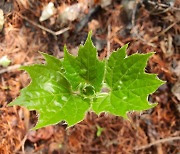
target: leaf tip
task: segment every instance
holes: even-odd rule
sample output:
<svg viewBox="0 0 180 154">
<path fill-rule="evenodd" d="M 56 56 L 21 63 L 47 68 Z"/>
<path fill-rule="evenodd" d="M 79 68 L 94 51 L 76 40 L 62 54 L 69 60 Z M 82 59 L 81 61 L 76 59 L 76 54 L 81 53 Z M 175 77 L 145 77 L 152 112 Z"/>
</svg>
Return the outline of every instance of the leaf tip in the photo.
<svg viewBox="0 0 180 154">
<path fill-rule="evenodd" d="M 93 45 L 92 38 L 92 31 L 93 30 L 89 31 L 87 39 L 85 45 L 87 42 L 91 42 Z"/>
<path fill-rule="evenodd" d="M 156 52 L 150 52 L 145 55 L 148 55 L 150 57 L 154 55 Z"/>
<path fill-rule="evenodd" d="M 151 107 L 152 108 L 157 106 L 159 104 L 156 102 L 154 103 L 150 103 Z"/>
<path fill-rule="evenodd" d="M 66 45 L 64 45 L 63 50 L 65 55 L 70 53 L 68 51 L 68 50 Z"/>
<path fill-rule="evenodd" d="M 88 34 L 88 38 L 91 38 L 92 36 L 92 30 L 90 30 Z"/>
<path fill-rule="evenodd" d="M 16 100 L 21 96 L 18 97 L 14 100 L 8 104 L 6 105 L 9 107 L 16 105 L 21 105 L 18 103 L 20 102 Z"/>
<path fill-rule="evenodd" d="M 67 45 L 65 44 L 63 48 L 64 51 L 67 51 Z"/>
<path fill-rule="evenodd" d="M 128 112 L 123 113 L 125 114 L 119 115 L 122 116 L 125 120 L 129 120 L 129 119 L 127 115 Z"/>
<path fill-rule="evenodd" d="M 46 54 L 44 52 L 40 51 L 37 52 L 41 54 L 43 54 L 41 55 Z"/>
<path fill-rule="evenodd" d="M 71 125 L 67 124 L 66 130 L 67 130 L 75 125 Z"/>
<path fill-rule="evenodd" d="M 13 101 L 12 103 L 11 101 L 8 105 L 7 103 L 7 107 L 10 107 L 14 105 Z"/>
<path fill-rule="evenodd" d="M 45 126 L 40 126 L 37 124 L 34 126 L 36 127 L 30 128 L 29 132 L 30 131 L 34 131 L 44 127 L 47 127 Z"/>
<path fill-rule="evenodd" d="M 30 66 L 22 66 L 18 69 L 27 71 Z"/>
<path fill-rule="evenodd" d="M 39 51 L 38 51 L 44 58 L 45 59 L 49 56 L 51 56 L 46 53 Z"/>
<path fill-rule="evenodd" d="M 121 47 L 123 47 L 127 50 L 128 47 L 130 43 L 129 42 L 127 43 L 123 46 Z"/>
</svg>

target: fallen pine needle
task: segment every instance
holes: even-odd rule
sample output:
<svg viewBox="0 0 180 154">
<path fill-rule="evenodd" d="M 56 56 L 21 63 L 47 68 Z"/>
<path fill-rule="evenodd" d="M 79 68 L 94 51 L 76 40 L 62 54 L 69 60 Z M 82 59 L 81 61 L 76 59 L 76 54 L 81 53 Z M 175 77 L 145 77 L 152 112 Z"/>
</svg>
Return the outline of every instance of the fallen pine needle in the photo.
<svg viewBox="0 0 180 154">
<path fill-rule="evenodd" d="M 27 21 L 33 25 L 49 33 L 50 33 L 55 36 L 60 35 L 69 30 L 70 30 L 70 27 L 67 27 L 58 31 L 54 32 L 56 31 L 52 31 L 52 30 L 45 27 L 39 24 L 38 24 L 35 22 L 22 15 L 18 13 L 17 13 L 21 18 Z"/>
<path fill-rule="evenodd" d="M 180 139 L 179 135 L 178 137 L 170 137 L 162 139 L 157 140 L 153 142 L 143 146 L 133 148 L 135 149 L 133 150 L 137 150 L 136 151 L 148 148 L 154 145 L 166 142 L 169 142 L 175 140 L 180 140 Z"/>
</svg>

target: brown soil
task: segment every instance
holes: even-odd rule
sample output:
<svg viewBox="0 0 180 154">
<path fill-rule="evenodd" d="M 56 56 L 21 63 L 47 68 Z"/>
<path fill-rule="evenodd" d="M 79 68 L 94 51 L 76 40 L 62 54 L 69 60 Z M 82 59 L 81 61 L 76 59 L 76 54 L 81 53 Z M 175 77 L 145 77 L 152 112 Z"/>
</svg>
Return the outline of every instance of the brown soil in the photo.
<svg viewBox="0 0 180 154">
<path fill-rule="evenodd" d="M 136 1 L 133 9 L 127 9 L 130 5 L 130 1 L 113 0 L 111 4 L 103 8 L 99 6 L 103 3 L 101 0 L 90 0 L 93 4 L 81 12 L 77 19 L 64 23 L 59 19 L 59 15 L 65 8 L 77 3 L 84 3 L 88 1 L 84 0 L 74 1 L 66 0 L 42 0 L 38 1 L 32 0 L 1 0 L 0 8 L 4 11 L 5 19 L 4 29 L 0 33 L 0 58 L 7 55 L 11 62 L 10 66 L 6 67 L 0 67 L 0 154 L 23 153 L 28 154 L 53 153 L 66 154 L 70 153 L 85 154 L 111 154 L 152 154 L 178 154 L 180 151 L 180 88 L 179 90 L 180 81 L 180 2 L 176 0 L 173 7 L 163 0 L 153 1 Z M 63 47 L 65 43 L 72 54 L 76 54 L 78 45 L 86 39 L 87 33 L 91 28 L 93 31 L 93 40 L 98 49 L 100 59 L 104 59 L 110 52 L 129 42 L 128 56 L 136 52 L 145 53 L 152 51 L 156 52 L 154 56 L 149 60 L 146 71 L 150 73 L 157 73 L 159 78 L 167 82 L 162 86 L 153 94 L 149 96 L 149 102 L 158 102 L 158 105 L 153 109 L 139 113 L 133 112 L 128 114 L 131 120 L 124 120 L 123 118 L 103 113 L 98 117 L 95 113 L 89 112 L 83 121 L 68 129 L 66 125 L 62 122 L 56 125 L 47 127 L 34 131 L 29 130 L 37 123 L 37 116 L 35 111 L 30 112 L 24 108 L 15 106 L 11 107 L 6 106 L 19 95 L 21 89 L 29 84 L 30 80 L 29 76 L 23 71 L 18 70 L 18 66 L 44 62 L 38 51 L 46 52 L 59 58 L 63 57 Z M 56 13 L 46 21 L 40 22 L 39 18 L 43 9 L 50 1 L 54 3 L 56 8 Z M 59 35 L 53 33 L 68 27 L 70 29 Z M 99 127 L 102 128 L 102 133 L 97 134 Z"/>
</svg>

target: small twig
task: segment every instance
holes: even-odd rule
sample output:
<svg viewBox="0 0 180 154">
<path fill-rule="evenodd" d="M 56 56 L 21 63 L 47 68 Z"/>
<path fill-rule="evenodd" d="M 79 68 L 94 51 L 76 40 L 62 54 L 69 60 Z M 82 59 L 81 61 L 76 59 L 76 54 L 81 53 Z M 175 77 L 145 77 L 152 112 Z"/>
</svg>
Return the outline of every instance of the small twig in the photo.
<svg viewBox="0 0 180 154">
<path fill-rule="evenodd" d="M 151 43 L 155 40 L 160 36 L 164 34 L 174 26 L 177 22 L 174 22 L 174 23 L 170 25 L 156 36 L 149 40 L 148 42 Z"/>
<path fill-rule="evenodd" d="M 134 26 L 136 26 L 135 17 L 136 19 L 135 15 L 136 17 L 137 6 L 139 2 L 139 1 L 136 0 L 135 4 L 134 5 L 134 9 L 133 10 L 131 19 L 132 29 L 134 31 L 133 34 L 141 41 L 146 44 L 150 46 L 155 47 L 155 45 L 153 43 L 149 42 L 148 42 L 143 38 L 139 35 L 139 33 L 137 29 L 138 28 Z"/>
<path fill-rule="evenodd" d="M 151 12 L 152 15 L 157 15 L 165 13 L 169 11 L 170 9 L 171 8 L 167 8 L 163 10 L 158 12 Z"/>
<path fill-rule="evenodd" d="M 135 25 L 135 17 L 137 9 L 137 6 L 139 2 L 136 0 L 134 6 L 133 11 L 132 9 L 132 13 L 131 22 L 133 28 Z"/>
<path fill-rule="evenodd" d="M 108 27 L 108 31 L 107 42 L 107 59 L 110 55 L 110 44 L 111 30 L 111 25 L 109 23 Z"/>
<path fill-rule="evenodd" d="M 155 47 L 155 45 L 153 43 L 149 42 L 146 41 L 143 37 L 139 35 L 139 33 L 137 29 L 137 27 L 135 27 L 136 25 L 135 17 L 137 9 L 137 6 L 139 2 L 140 1 L 136 0 L 136 2 L 135 2 L 132 14 L 131 21 L 133 33 L 139 40 L 145 44 L 149 45 L 150 46 Z"/>
<path fill-rule="evenodd" d="M 166 138 L 158 140 L 155 141 L 146 145 L 138 147 L 135 147 L 134 150 L 138 150 L 136 151 L 148 148 L 154 145 L 166 142 L 168 142 L 176 140 L 180 140 L 180 137 L 170 137 Z"/>
<path fill-rule="evenodd" d="M 27 134 L 26 134 L 23 139 L 20 143 L 16 148 L 14 152 L 17 153 L 18 152 L 21 147 L 22 149 L 22 154 L 25 154 L 24 146 L 25 142 L 27 139 Z"/>
<path fill-rule="evenodd" d="M 8 67 L 1 70 L 0 69 L 0 74 L 2 74 L 6 72 L 10 72 L 19 68 L 22 66 L 27 66 L 25 65 L 33 64 L 29 62 L 25 63 L 23 65 L 19 64 L 18 64 L 10 66 L 8 66 Z"/>
<path fill-rule="evenodd" d="M 114 38 L 113 36 L 113 41 L 114 41 L 120 45 L 120 46 L 124 46 L 124 43 L 121 41 L 115 36 Z"/>
<path fill-rule="evenodd" d="M 148 3 L 154 5 L 154 6 L 157 5 L 161 7 L 164 7 L 169 8 L 175 10 L 180 11 L 180 8 L 172 6 L 165 4 L 156 2 L 149 0 L 148 1 Z"/>
<path fill-rule="evenodd" d="M 134 30 L 133 35 L 134 33 L 135 37 L 137 37 L 137 39 L 138 39 L 143 43 L 153 47 L 157 47 L 156 46 L 155 44 L 150 42 L 150 41 L 145 40 L 139 33 L 136 26 L 135 28 L 134 26 L 133 32 Z"/>
<path fill-rule="evenodd" d="M 50 33 L 55 36 L 59 35 L 71 29 L 69 28 L 71 27 L 67 27 L 56 32 L 53 31 L 39 24 L 38 24 L 35 22 L 22 15 L 18 13 L 17 13 L 21 18 L 27 21 L 33 25 L 49 33 Z"/>
</svg>

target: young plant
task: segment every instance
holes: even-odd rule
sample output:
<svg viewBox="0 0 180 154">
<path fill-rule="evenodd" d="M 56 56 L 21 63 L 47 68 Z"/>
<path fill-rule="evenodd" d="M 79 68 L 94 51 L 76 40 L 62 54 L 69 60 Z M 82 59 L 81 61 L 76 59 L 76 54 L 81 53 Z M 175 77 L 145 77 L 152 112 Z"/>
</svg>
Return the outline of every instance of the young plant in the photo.
<svg viewBox="0 0 180 154">
<path fill-rule="evenodd" d="M 154 53 L 140 54 L 137 53 L 130 56 L 126 56 L 126 50 L 128 45 L 124 45 L 123 47 L 112 53 L 108 60 L 99 61 L 97 55 L 97 50 L 93 44 L 91 38 L 91 34 L 90 32 L 84 46 L 80 46 L 77 58 L 69 53 L 66 47 L 64 47 L 64 59 L 58 59 L 45 53 L 41 53 L 44 57 L 46 61 L 46 64 L 37 64 L 30 66 L 23 66 L 22 69 L 28 72 L 32 79 L 32 83 L 21 91 L 21 95 L 11 103 L 8 105 L 18 105 L 23 106 L 31 110 L 37 110 L 39 114 L 39 119 L 37 124 L 34 129 L 36 129 L 57 123 L 64 120 L 67 122 L 69 127 L 74 125 L 79 122 L 82 121 L 87 111 L 93 111 L 98 114 L 105 112 L 127 118 L 126 112 L 131 111 L 140 111 L 149 109 L 155 106 L 157 104 L 149 104 L 147 99 L 148 95 L 154 92 L 158 87 L 164 83 L 164 82 L 160 80 L 153 74 L 148 74 L 144 72 L 144 68 L 146 67 L 147 61 Z"/>
</svg>

